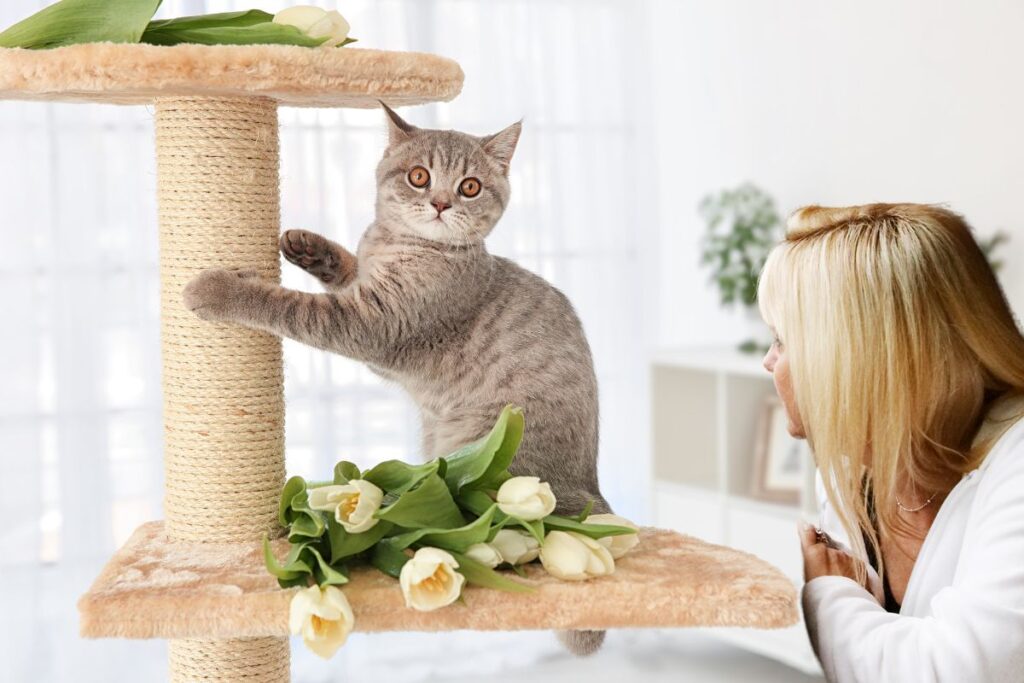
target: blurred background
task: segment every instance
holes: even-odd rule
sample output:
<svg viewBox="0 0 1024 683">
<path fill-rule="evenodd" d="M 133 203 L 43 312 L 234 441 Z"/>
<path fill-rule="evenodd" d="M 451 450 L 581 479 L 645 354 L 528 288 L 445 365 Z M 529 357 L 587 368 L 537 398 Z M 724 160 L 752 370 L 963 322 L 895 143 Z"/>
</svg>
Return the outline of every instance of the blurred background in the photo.
<svg viewBox="0 0 1024 683">
<path fill-rule="evenodd" d="M 1024 4 L 1010 0 L 827 3 L 804 1 L 357 0 L 304 2 L 342 11 L 363 47 L 436 52 L 457 59 L 466 73 L 464 92 L 453 102 L 401 110 L 414 124 L 486 135 L 524 117 L 524 132 L 512 164 L 513 202 L 489 242 L 489 248 L 548 278 L 574 301 L 590 340 L 602 391 L 602 490 L 620 514 L 755 552 L 801 583 L 795 520 L 815 513 L 808 455 L 773 429 L 772 387 L 757 352 L 766 339 L 748 295 L 764 252 L 780 235 L 785 214 L 800 205 L 888 201 L 941 202 L 966 215 L 988 248 L 1015 312 L 1024 311 L 1024 224 L 1017 202 L 1024 185 L 1024 95 L 1018 86 Z M 113 552 L 140 523 L 161 517 L 162 463 L 153 108 L 0 102 L 0 358 L 0 544 L 0 681 L 164 680 L 167 648 L 163 642 L 79 640 L 75 602 Z M 801 625 L 778 633 L 723 629 L 613 632 L 604 651 L 586 662 L 569 659 L 547 633 L 354 636 L 330 663 L 293 647 L 294 681 L 330 681 L 401 675 L 403 680 L 619 679 L 821 681 Z M 353 362 L 285 341 L 288 473 L 318 478 L 342 457 L 362 464 L 418 456 L 417 413 L 402 392 Z M 373 215 L 374 167 L 387 139 L 378 111 L 281 109 L 282 227 L 314 229 L 352 248 Z M 249 8 L 279 11 L 287 2 L 165 0 L 157 18 Z M 50 4 L 42 0 L 7 0 L 0 7 L 2 28 Z M 313 291 L 313 279 L 286 264 L 284 284 Z"/>
</svg>

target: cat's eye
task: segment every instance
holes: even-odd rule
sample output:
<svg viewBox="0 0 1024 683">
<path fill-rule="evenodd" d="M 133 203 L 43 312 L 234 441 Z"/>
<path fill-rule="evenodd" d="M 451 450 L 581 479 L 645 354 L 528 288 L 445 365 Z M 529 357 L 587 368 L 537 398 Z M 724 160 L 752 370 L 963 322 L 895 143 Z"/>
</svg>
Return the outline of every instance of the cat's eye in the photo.
<svg viewBox="0 0 1024 683">
<path fill-rule="evenodd" d="M 423 166 L 416 166 L 408 173 L 408 180 L 411 185 L 416 188 L 424 188 L 430 183 L 430 174 Z"/>
<path fill-rule="evenodd" d="M 470 177 L 463 180 L 459 187 L 459 193 L 465 197 L 472 198 L 478 195 L 483 187 L 477 178 Z"/>
</svg>

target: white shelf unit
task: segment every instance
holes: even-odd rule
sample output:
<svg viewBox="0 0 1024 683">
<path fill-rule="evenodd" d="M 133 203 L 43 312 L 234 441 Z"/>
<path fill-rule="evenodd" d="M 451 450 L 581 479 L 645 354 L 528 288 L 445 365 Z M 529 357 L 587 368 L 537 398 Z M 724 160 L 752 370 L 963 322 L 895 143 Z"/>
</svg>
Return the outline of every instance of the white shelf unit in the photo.
<svg viewBox="0 0 1024 683">
<path fill-rule="evenodd" d="M 761 366 L 761 357 L 723 349 L 681 349 L 659 352 L 651 358 L 652 465 L 656 523 L 705 540 L 751 552 L 781 569 L 798 586 L 802 585 L 802 559 L 797 532 L 797 520 L 817 521 L 813 482 L 814 466 L 809 456 L 804 464 L 803 484 L 798 505 L 762 501 L 751 495 L 755 465 L 756 442 L 764 400 L 775 392 L 770 374 Z M 809 674 L 821 674 L 802 623 L 781 630 L 726 628 L 709 630 L 736 645 L 777 660 Z"/>
</svg>

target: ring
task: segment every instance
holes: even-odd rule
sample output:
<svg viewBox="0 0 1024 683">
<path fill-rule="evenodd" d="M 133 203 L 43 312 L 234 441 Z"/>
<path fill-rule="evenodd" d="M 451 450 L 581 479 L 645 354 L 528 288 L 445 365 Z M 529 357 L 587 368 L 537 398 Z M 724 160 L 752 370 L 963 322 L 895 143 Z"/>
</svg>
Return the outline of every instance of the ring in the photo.
<svg viewBox="0 0 1024 683">
<path fill-rule="evenodd" d="M 816 541 L 823 544 L 828 548 L 837 549 L 839 548 L 838 544 L 825 532 L 818 527 L 815 527 Z"/>
</svg>

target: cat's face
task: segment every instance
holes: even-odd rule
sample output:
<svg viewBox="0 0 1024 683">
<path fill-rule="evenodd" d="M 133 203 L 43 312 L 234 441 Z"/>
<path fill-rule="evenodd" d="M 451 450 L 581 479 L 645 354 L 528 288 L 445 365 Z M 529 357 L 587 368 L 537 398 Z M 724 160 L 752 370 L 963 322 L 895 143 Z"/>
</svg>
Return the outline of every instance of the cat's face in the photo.
<svg viewBox="0 0 1024 683">
<path fill-rule="evenodd" d="M 478 137 L 454 131 L 445 131 L 415 128 L 385 106 L 389 123 L 389 144 L 377 169 L 377 215 L 390 225 L 433 241 L 455 245 L 479 244 L 489 234 L 501 216 L 510 196 L 508 169 L 520 132 L 520 123 L 515 124 L 492 136 Z"/>
</svg>

